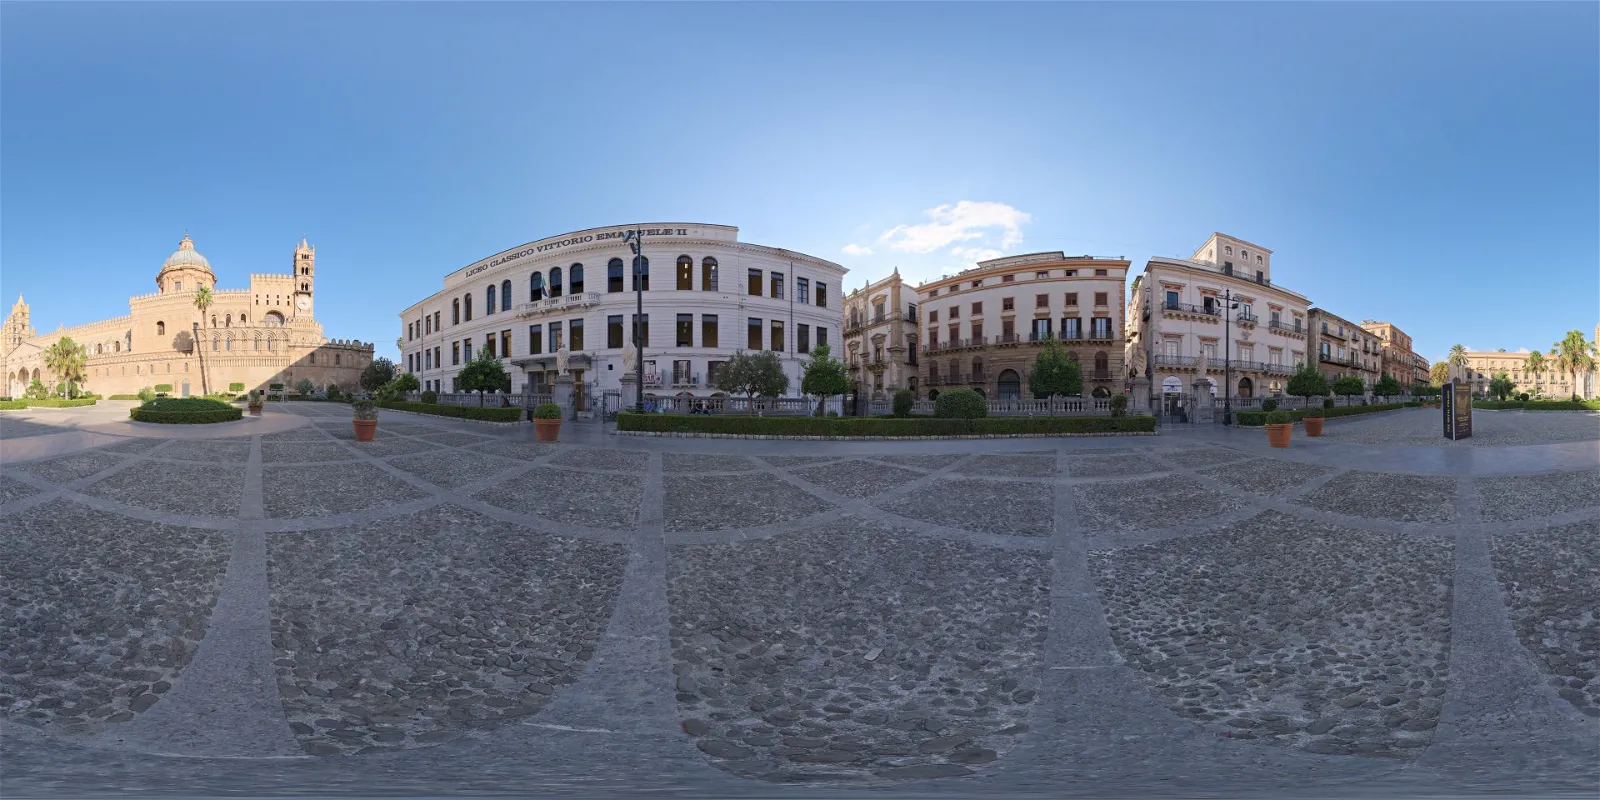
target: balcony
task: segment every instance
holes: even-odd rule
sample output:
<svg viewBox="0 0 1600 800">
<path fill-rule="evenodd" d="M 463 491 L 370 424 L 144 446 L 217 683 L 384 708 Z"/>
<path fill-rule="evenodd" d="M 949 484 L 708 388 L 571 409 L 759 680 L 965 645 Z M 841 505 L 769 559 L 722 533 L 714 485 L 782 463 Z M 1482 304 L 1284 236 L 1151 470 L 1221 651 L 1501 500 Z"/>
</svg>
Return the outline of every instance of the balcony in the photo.
<svg viewBox="0 0 1600 800">
<path fill-rule="evenodd" d="M 1107 381 L 1111 379 L 1110 369 L 1094 369 L 1089 376 L 1092 380 L 1103 381 Z"/>
<path fill-rule="evenodd" d="M 547 298 L 537 301 L 521 303 L 516 308 L 516 314 L 520 317 L 536 316 L 556 311 L 584 308 L 599 304 L 602 294 L 598 292 L 586 292 L 578 294 L 570 294 L 559 297 Z"/>
<path fill-rule="evenodd" d="M 923 381 L 924 385 L 929 386 L 939 386 L 944 385 L 941 376 L 936 373 L 930 373 Z"/>
<path fill-rule="evenodd" d="M 670 386 L 673 388 L 697 388 L 702 385 L 701 376 L 697 374 L 685 373 L 674 373 L 670 376 L 671 380 Z"/>
<path fill-rule="evenodd" d="M 1241 311 L 1236 317 L 1236 321 L 1242 324 L 1255 325 L 1260 321 L 1256 315 L 1246 312 Z"/>
<path fill-rule="evenodd" d="M 1013 333 L 1001 334 L 996 337 L 994 343 L 997 345 L 1014 345 L 1019 343 L 1023 340 L 1020 335 Z"/>
<path fill-rule="evenodd" d="M 1191 314 L 1214 319 L 1220 317 L 1220 311 L 1218 306 L 1198 306 L 1190 304 L 1167 302 L 1160 307 L 1164 313 L 1173 315 L 1186 314 Z"/>
<path fill-rule="evenodd" d="M 1268 324 L 1269 330 L 1287 335 L 1303 337 L 1306 331 L 1302 326 L 1286 324 L 1281 321 L 1273 321 Z"/>
<path fill-rule="evenodd" d="M 1192 369 L 1198 367 L 1198 357 L 1194 356 L 1168 355 L 1169 354 L 1156 353 L 1153 358 L 1153 363 L 1157 366 L 1180 368 L 1188 368 Z"/>
<path fill-rule="evenodd" d="M 1114 341 L 1115 337 L 1114 331 L 1108 328 L 1103 329 L 1092 329 L 1087 337 L 1087 341 L 1102 342 L 1107 342 Z"/>
</svg>

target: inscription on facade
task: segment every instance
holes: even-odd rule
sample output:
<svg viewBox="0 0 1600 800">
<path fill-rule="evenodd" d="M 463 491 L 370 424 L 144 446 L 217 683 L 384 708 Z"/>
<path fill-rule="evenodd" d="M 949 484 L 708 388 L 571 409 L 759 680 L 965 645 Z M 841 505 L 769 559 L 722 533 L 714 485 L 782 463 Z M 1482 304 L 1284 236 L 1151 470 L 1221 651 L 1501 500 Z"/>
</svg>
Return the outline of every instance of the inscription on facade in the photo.
<svg viewBox="0 0 1600 800">
<path fill-rule="evenodd" d="M 469 277 L 495 267 L 527 256 L 598 241 L 623 239 L 632 228 L 571 237 L 550 242 L 506 254 L 469 269 L 463 277 Z M 644 237 L 669 236 L 689 236 L 688 230 L 683 228 L 642 228 Z"/>
</svg>

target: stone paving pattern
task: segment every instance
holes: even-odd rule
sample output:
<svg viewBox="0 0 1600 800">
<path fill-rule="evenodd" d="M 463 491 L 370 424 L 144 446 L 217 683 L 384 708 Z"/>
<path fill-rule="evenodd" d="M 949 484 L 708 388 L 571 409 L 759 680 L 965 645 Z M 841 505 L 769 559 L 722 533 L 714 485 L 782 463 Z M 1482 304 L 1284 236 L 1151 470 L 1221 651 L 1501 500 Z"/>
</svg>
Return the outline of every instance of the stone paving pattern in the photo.
<svg viewBox="0 0 1600 800">
<path fill-rule="evenodd" d="M 898 792 L 884 796 L 1251 793 L 1592 795 L 1597 782 L 1600 577 L 1599 450 L 1574 460 L 1572 439 L 1600 440 L 1594 415 L 1479 414 L 1477 443 L 1438 440 L 1433 412 L 1330 421 L 1324 440 L 1273 452 L 1255 431 L 1175 431 L 1156 438 L 845 443 L 624 439 L 564 429 L 562 444 L 534 443 L 531 431 L 385 413 L 376 442 L 356 443 L 343 405 L 271 405 L 278 427 L 102 435 L 76 451 L 0 465 L 0 779 L 0 794 L 15 795 L 289 793 L 448 794 L 463 790 L 724 796 Z M 45 441 L 72 414 L 0 414 L 0 438 Z M 195 743 L 192 719 L 241 695 L 256 699 Z M 1487 455 L 1492 474 L 1432 455 Z M 191 680 L 251 667 L 262 681 Z M 282 744 L 237 751 L 247 729 Z M 1496 441 L 1535 447 L 1482 451 Z"/>
</svg>

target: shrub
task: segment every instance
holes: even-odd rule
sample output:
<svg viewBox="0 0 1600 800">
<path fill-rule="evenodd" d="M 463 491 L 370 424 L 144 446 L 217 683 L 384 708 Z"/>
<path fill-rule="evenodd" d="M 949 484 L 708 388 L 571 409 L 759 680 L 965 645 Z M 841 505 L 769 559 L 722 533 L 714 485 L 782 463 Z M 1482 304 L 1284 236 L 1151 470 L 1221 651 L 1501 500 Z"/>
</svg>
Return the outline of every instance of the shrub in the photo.
<svg viewBox="0 0 1600 800">
<path fill-rule="evenodd" d="M 16 400 L 8 400 L 0 401 L 0 410 L 19 410 L 26 409 L 29 404 L 29 400 L 25 399 L 18 399 Z"/>
<path fill-rule="evenodd" d="M 987 403 L 983 397 L 970 388 L 954 388 L 941 393 L 935 401 L 934 416 L 938 418 L 950 418 L 973 419 L 987 416 Z"/>
<path fill-rule="evenodd" d="M 542 403 L 532 410 L 531 415 L 532 419 L 558 420 L 562 419 L 562 410 L 556 403 Z"/>
<path fill-rule="evenodd" d="M 406 372 L 400 374 L 387 384 L 389 388 L 398 393 L 418 391 L 421 387 L 420 382 L 415 373 Z"/>
<path fill-rule="evenodd" d="M 204 424 L 226 422 L 240 419 L 243 414 L 243 409 L 215 400 L 200 398 L 154 399 L 130 410 L 130 418 L 142 422 L 173 424 Z"/>
<path fill-rule="evenodd" d="M 147 403 L 154 399 L 155 399 L 155 392 L 149 387 L 144 387 L 139 390 L 136 397 L 143 403 Z"/>
<path fill-rule="evenodd" d="M 483 421 L 502 422 L 517 422 L 522 420 L 524 413 L 521 408 L 489 408 L 470 406 L 438 405 L 419 402 L 401 401 L 382 401 L 377 403 L 377 407 L 440 416 L 460 418 Z"/>
<path fill-rule="evenodd" d="M 1109 417 L 994 417 L 974 419 L 919 417 L 816 418 L 808 416 L 784 417 L 711 416 L 675 414 L 641 414 L 626 412 L 618 416 L 618 430 L 679 433 L 703 433 L 784 436 L 830 436 L 845 437 L 868 436 L 937 436 L 1141 432 L 1155 431 L 1155 419 L 1149 416 Z"/>
<path fill-rule="evenodd" d="M 1291 423 L 1293 420 L 1288 412 L 1280 410 L 1276 410 L 1266 414 L 1266 424 L 1270 425 Z"/>
<path fill-rule="evenodd" d="M 341 396 L 340 388 L 335 384 L 330 383 L 326 388 L 326 397 L 330 400 L 339 400 Z"/>
<path fill-rule="evenodd" d="M 1305 409 L 1300 419 L 1315 418 L 1324 418 L 1327 409 L 1318 408 Z"/>
<path fill-rule="evenodd" d="M 430 389 L 421 392 L 421 402 L 427 404 L 437 404 L 437 393 Z"/>
<path fill-rule="evenodd" d="M 296 392 L 301 395 L 310 395 L 315 393 L 315 384 L 309 379 L 303 378 L 295 384 Z"/>
<path fill-rule="evenodd" d="M 1124 393 L 1118 393 L 1111 398 L 1110 405 L 1111 415 L 1114 417 L 1122 417 L 1126 415 L 1128 403 L 1128 396 Z"/>
<path fill-rule="evenodd" d="M 1335 401 L 1331 398 L 1325 398 L 1323 402 L 1323 409 L 1331 409 L 1335 407 Z"/>
<path fill-rule="evenodd" d="M 1523 392 L 1518 395 L 1518 399 L 1522 402 L 1526 402 L 1530 400 L 1530 396 L 1528 392 Z"/>
<path fill-rule="evenodd" d="M 892 408 L 894 416 L 899 417 L 907 417 L 911 415 L 915 400 L 915 393 L 908 389 L 902 389 L 895 392 L 892 397 Z"/>
<path fill-rule="evenodd" d="M 353 409 L 354 419 L 361 420 L 378 420 L 378 406 L 376 401 L 370 400 L 356 400 L 351 403 Z"/>
<path fill-rule="evenodd" d="M 241 382 L 231 382 L 228 386 L 228 391 L 237 393 L 245 390 L 245 384 Z"/>
<path fill-rule="evenodd" d="M 95 405 L 97 401 L 95 398 L 75 398 L 71 399 L 58 397 L 27 400 L 27 406 L 38 408 L 65 408 L 89 406 Z"/>
<path fill-rule="evenodd" d="M 1278 402 L 1276 398 L 1269 397 L 1263 400 L 1262 405 L 1262 410 L 1266 412 L 1271 412 L 1277 409 L 1278 405 Z"/>
<path fill-rule="evenodd" d="M 154 392 L 159 393 L 169 393 L 173 391 L 173 384 L 158 384 L 153 387 Z"/>
<path fill-rule="evenodd" d="M 248 407 L 255 408 L 260 407 L 262 404 L 261 394 L 259 390 L 252 390 L 248 393 L 247 400 Z"/>
</svg>

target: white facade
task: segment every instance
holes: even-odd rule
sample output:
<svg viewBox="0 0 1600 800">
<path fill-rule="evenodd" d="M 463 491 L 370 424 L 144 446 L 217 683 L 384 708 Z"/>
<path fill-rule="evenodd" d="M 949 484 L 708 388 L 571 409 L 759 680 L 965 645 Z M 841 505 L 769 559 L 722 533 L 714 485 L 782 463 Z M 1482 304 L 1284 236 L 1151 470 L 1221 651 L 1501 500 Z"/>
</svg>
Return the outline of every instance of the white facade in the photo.
<svg viewBox="0 0 1600 800">
<path fill-rule="evenodd" d="M 402 369 L 415 372 L 426 388 L 449 392 L 460 369 L 486 346 L 505 362 L 515 392 L 551 386 L 556 376 L 557 350 L 566 345 L 576 392 L 584 393 L 621 389 L 624 347 L 631 350 L 636 301 L 632 278 L 633 256 L 623 237 L 629 230 L 642 229 L 647 272 L 643 294 L 645 390 L 647 394 L 714 396 L 714 372 L 737 350 L 777 350 L 790 377 L 789 395 L 798 397 L 804 354 L 817 344 L 841 345 L 842 265 L 788 250 L 739 242 L 736 227 L 694 223 L 656 223 L 591 229 L 530 242 L 459 268 L 445 277 L 444 288 L 401 313 Z"/>
</svg>

